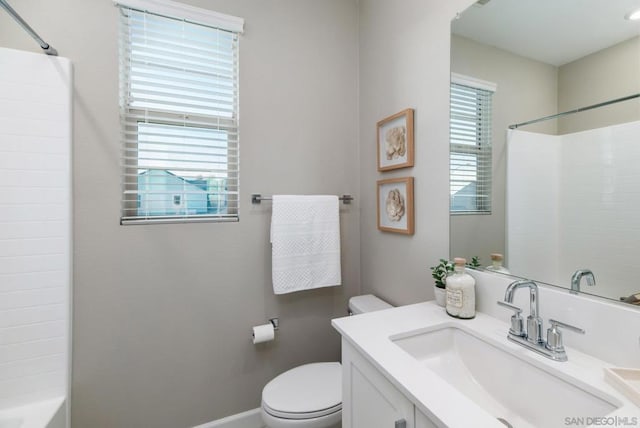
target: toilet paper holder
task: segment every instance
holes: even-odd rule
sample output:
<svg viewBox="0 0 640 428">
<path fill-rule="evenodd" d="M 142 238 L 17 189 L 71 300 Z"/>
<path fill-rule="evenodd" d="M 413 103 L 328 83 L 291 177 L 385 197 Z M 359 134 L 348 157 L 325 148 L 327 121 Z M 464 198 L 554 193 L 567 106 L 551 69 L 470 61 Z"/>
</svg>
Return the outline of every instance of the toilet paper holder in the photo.
<svg viewBox="0 0 640 428">
<path fill-rule="evenodd" d="M 279 328 L 279 318 L 271 318 L 267 324 L 252 327 L 252 341 L 254 345 L 257 344 L 273 341 Z"/>
<path fill-rule="evenodd" d="M 276 318 L 270 318 L 269 321 L 273 326 L 274 330 L 279 330 L 279 318 L 275 317 Z"/>
</svg>

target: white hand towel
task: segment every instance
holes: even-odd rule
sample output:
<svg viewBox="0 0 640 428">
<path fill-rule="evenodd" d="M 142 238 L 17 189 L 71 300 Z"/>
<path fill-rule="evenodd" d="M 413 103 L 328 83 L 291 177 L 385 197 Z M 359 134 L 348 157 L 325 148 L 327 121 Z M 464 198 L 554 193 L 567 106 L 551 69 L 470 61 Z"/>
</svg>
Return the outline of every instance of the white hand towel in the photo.
<svg viewBox="0 0 640 428">
<path fill-rule="evenodd" d="M 303 290 L 337 285 L 341 284 L 339 206 L 337 195 L 273 195 L 271 231 L 272 255 L 272 279 L 275 294 L 283 294 Z"/>
</svg>

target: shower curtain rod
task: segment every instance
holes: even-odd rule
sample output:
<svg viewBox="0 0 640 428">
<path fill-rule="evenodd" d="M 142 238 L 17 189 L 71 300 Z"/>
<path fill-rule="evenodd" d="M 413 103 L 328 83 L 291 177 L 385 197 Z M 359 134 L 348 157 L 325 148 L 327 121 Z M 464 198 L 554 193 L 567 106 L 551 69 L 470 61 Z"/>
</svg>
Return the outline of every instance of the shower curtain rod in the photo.
<svg viewBox="0 0 640 428">
<path fill-rule="evenodd" d="M 597 108 L 620 102 L 621 102 L 637 98 L 640 98 L 640 93 L 636 93 L 625 97 L 615 99 L 584 107 L 556 114 L 525 122 L 514 124 L 507 127 L 510 129 L 515 129 L 519 127 L 540 122 L 561 117 L 567 115 Z"/>
<path fill-rule="evenodd" d="M 21 17 L 7 2 L 6 0 L 0 0 L 0 7 L 6 10 L 31 37 L 35 39 L 47 55 L 57 56 L 57 51 L 40 37 Z"/>
</svg>

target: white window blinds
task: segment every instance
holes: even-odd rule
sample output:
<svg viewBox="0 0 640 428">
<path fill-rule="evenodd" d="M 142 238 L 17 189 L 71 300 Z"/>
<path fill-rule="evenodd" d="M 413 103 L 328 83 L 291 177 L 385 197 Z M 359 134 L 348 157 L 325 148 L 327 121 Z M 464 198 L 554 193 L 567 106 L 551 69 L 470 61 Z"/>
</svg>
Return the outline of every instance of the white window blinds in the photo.
<svg viewBox="0 0 640 428">
<path fill-rule="evenodd" d="M 120 101 L 122 140 L 122 204 L 121 223 L 177 222 L 182 221 L 238 221 L 239 150 L 238 143 L 238 33 L 121 6 L 120 59 Z"/>
<path fill-rule="evenodd" d="M 472 213 L 491 213 L 492 191 L 492 160 L 491 139 L 492 91 L 475 87 L 452 83 L 450 93 L 450 210 L 451 214 Z"/>
</svg>

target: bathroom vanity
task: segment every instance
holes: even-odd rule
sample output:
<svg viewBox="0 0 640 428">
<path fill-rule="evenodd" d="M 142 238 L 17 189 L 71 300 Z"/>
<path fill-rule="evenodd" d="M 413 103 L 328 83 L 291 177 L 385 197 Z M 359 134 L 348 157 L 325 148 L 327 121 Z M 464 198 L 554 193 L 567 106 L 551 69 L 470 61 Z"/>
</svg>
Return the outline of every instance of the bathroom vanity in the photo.
<svg viewBox="0 0 640 428">
<path fill-rule="evenodd" d="M 343 392 L 343 428 L 388 427 L 392 428 L 469 427 L 503 428 L 507 426 L 539 427 L 585 426 L 599 422 L 597 418 L 614 418 L 618 426 L 640 424 L 640 409 L 616 389 L 605 381 L 604 369 L 613 365 L 578 350 L 567 345 L 568 362 L 554 361 L 507 340 L 509 312 L 505 310 L 503 320 L 479 312 L 473 320 L 460 320 L 449 317 L 435 302 L 426 302 L 386 310 L 333 320 L 332 324 L 342 336 Z"/>
<path fill-rule="evenodd" d="M 343 340 L 342 344 L 343 382 L 343 427 L 371 427 L 376 426 L 405 428 L 412 427 L 429 428 L 438 426 L 418 408 L 414 404 L 406 395 L 397 388 L 362 354 L 355 347 Z M 345 396 L 350 398 L 345 400 Z"/>
</svg>

